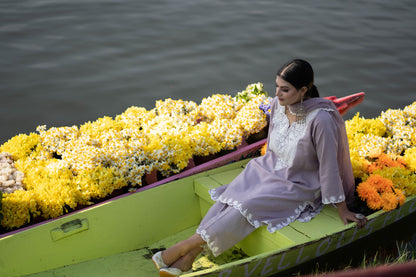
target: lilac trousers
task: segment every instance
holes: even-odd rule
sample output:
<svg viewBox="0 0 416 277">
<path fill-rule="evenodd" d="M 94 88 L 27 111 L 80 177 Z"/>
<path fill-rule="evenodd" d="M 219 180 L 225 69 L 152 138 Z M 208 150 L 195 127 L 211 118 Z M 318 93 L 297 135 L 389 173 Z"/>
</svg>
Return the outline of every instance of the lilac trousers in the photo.
<svg viewBox="0 0 416 277">
<path fill-rule="evenodd" d="M 196 232 L 201 235 L 202 239 L 206 242 L 213 255 L 216 257 L 239 242 L 255 230 L 256 228 L 250 224 L 238 209 L 218 201 L 209 209 L 209 210 L 201 222 Z"/>
</svg>

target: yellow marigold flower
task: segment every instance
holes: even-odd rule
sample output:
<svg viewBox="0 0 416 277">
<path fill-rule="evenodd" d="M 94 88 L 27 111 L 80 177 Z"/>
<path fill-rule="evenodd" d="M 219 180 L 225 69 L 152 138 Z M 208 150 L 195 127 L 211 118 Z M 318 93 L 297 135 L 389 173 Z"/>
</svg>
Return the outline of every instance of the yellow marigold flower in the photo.
<svg viewBox="0 0 416 277">
<path fill-rule="evenodd" d="M 409 168 L 416 172 L 416 147 L 412 147 L 407 149 L 404 154 L 404 159 L 406 162 Z"/>
<path fill-rule="evenodd" d="M 243 131 L 240 125 L 235 124 L 233 120 L 217 118 L 209 124 L 209 131 L 219 144 L 218 151 L 223 149 L 226 150 L 231 150 L 241 144 L 242 140 Z M 213 144 L 216 145 L 216 143 Z"/>
<path fill-rule="evenodd" d="M 412 195 L 416 194 L 416 176 L 410 169 L 401 167 L 385 167 L 385 168 L 374 171 L 373 174 L 377 174 L 383 177 L 392 181 L 394 185 L 395 189 L 398 188 L 404 191 L 406 195 Z"/>
<path fill-rule="evenodd" d="M 91 170 L 87 170 L 83 172 L 76 176 L 75 180 L 81 191 L 82 197 L 82 201 L 87 204 L 91 199 L 98 198 L 102 198 L 112 193 L 116 189 L 120 188 L 126 185 L 124 178 L 117 173 L 113 168 L 104 168 L 99 166 Z"/>
<path fill-rule="evenodd" d="M 233 119 L 236 114 L 235 103 L 233 99 L 230 95 L 215 94 L 210 97 L 204 98 L 199 106 L 200 110 L 200 114 L 203 120 L 210 122 L 216 118 Z"/>
<path fill-rule="evenodd" d="M 170 119 L 172 118 L 176 118 L 183 122 L 187 124 L 194 125 L 199 117 L 199 108 L 197 104 L 193 101 L 173 100 L 169 98 L 168 99 L 156 101 L 155 113 L 159 116 Z"/>
<path fill-rule="evenodd" d="M 15 160 L 21 159 L 27 157 L 33 153 L 35 149 L 40 143 L 39 135 L 34 133 L 30 133 L 30 135 L 21 134 L 14 137 L 10 139 L 0 147 L 0 152 L 6 152 L 11 154 Z"/>
<path fill-rule="evenodd" d="M 356 151 L 352 151 L 351 149 L 350 153 L 350 157 L 353 170 L 353 174 L 355 178 L 363 178 L 364 176 L 368 171 L 367 169 L 370 163 L 367 160 L 360 156 L 358 152 Z"/>
<path fill-rule="evenodd" d="M 386 127 L 382 121 L 382 120 L 378 118 L 374 119 L 366 119 L 362 117 L 358 116 L 361 114 L 357 113 L 351 120 L 346 121 L 346 126 L 347 132 L 349 135 L 353 135 L 357 133 L 360 134 L 370 134 L 381 137 L 386 133 Z"/>
<path fill-rule="evenodd" d="M 30 221 L 30 217 L 31 203 L 30 196 L 28 200 L 27 191 L 16 190 L 14 193 L 3 196 L 2 203 L 2 210 L 3 218 L 1 221 L 2 226 L 4 226 L 9 229 L 22 226 Z"/>
<path fill-rule="evenodd" d="M 360 139 L 359 140 L 357 149 L 362 157 L 367 157 L 371 158 L 379 155 L 385 152 L 386 152 L 387 147 L 388 143 L 388 139 L 377 136 L 370 134 L 366 134 L 361 136 L 359 135 L 355 136 Z"/>
<path fill-rule="evenodd" d="M 69 143 L 74 140 L 78 137 L 78 126 L 66 127 L 58 127 L 60 128 L 53 127 L 47 130 L 46 131 L 46 126 L 38 126 L 37 130 L 39 131 L 40 135 L 40 140 L 43 148 L 51 155 L 55 154 L 60 155 L 65 152 L 68 144 Z"/>
<path fill-rule="evenodd" d="M 218 141 L 215 136 L 211 131 L 210 125 L 206 122 L 202 122 L 199 124 L 194 126 L 191 130 L 190 137 L 190 142 L 195 156 L 205 156 L 219 152 L 221 149 L 221 142 Z"/>
<path fill-rule="evenodd" d="M 251 134 L 257 133 L 263 129 L 267 124 L 267 119 L 266 115 L 263 111 L 259 109 L 259 105 L 261 104 L 263 99 L 256 97 L 248 102 L 247 104 L 238 111 L 237 115 L 234 119 L 233 123 L 242 127 L 243 131 L 243 136 L 247 137 Z"/>
<path fill-rule="evenodd" d="M 115 116 L 115 120 L 118 124 L 124 128 L 133 128 L 133 129 L 142 127 L 143 123 L 150 121 L 155 117 L 156 117 L 155 111 L 147 111 L 145 108 L 133 106 L 126 109 L 122 114 Z"/>
</svg>

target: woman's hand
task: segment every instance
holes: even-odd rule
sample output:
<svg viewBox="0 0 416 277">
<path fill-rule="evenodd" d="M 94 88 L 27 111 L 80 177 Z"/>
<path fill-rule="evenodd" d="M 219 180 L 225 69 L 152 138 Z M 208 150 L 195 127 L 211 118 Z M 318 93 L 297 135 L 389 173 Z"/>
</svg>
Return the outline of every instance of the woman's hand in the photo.
<svg viewBox="0 0 416 277">
<path fill-rule="evenodd" d="M 350 222 L 356 222 L 358 226 L 358 228 L 362 228 L 367 224 L 368 220 L 364 215 L 355 213 L 350 211 L 347 206 L 344 200 L 343 202 L 341 202 L 336 204 L 337 206 L 340 217 L 344 224 L 346 225 Z"/>
</svg>

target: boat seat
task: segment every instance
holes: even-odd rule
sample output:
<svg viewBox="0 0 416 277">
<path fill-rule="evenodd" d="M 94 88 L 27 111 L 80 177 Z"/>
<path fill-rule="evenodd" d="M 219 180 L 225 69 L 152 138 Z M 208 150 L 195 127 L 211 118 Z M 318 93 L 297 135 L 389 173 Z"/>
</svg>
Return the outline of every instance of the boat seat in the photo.
<svg viewBox="0 0 416 277">
<path fill-rule="evenodd" d="M 329 234 L 334 231 L 334 228 L 341 228 L 344 226 L 338 215 L 337 209 L 331 206 L 325 206 L 321 212 L 313 219 L 307 223 L 302 223 L 298 221 L 294 221 L 288 226 L 273 233 L 269 233 L 265 225 L 257 229 L 238 244 L 237 247 L 241 248 L 245 253 L 251 256 L 282 248 L 289 247 L 298 243 L 303 243 L 308 241 L 323 234 Z M 202 218 L 214 203 L 209 194 L 209 190 L 231 182 L 242 170 L 243 168 L 232 169 L 232 170 L 198 178 L 194 180 L 194 191 L 199 198 L 201 215 Z"/>
</svg>

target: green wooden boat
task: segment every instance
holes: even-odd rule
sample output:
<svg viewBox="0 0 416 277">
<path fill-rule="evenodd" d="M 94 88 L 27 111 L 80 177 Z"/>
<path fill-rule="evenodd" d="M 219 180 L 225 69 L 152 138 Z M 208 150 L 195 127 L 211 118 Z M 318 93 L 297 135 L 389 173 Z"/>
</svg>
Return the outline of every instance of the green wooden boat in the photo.
<svg viewBox="0 0 416 277">
<path fill-rule="evenodd" d="M 228 183 L 242 171 L 249 159 L 240 161 L 137 192 L 93 206 L 0 238 L 0 276 L 143 276 L 148 277 L 159 276 L 151 260 L 152 254 L 192 235 L 206 212 L 213 203 L 208 194 L 209 189 Z M 369 235 L 416 211 L 416 197 L 409 197 L 403 206 L 390 212 L 378 211 L 368 216 L 370 222 L 362 229 L 358 229 L 355 223 L 344 225 L 339 218 L 337 209 L 327 205 L 320 214 L 307 223 L 294 222 L 271 235 L 264 227 L 258 229 L 233 248 L 216 258 L 201 256 L 194 262 L 194 272 L 182 276 L 213 276 L 220 277 L 243 276 L 270 276 L 340 248 Z"/>
</svg>

